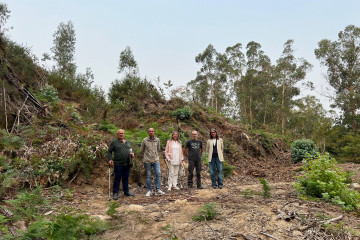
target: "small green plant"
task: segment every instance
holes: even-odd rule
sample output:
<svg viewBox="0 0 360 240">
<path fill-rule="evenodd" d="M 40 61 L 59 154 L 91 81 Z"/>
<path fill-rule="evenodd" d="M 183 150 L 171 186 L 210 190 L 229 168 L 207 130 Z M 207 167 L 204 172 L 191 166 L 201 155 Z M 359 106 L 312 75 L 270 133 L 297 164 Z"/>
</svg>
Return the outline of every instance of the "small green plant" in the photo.
<svg viewBox="0 0 360 240">
<path fill-rule="evenodd" d="M 173 223 L 173 225 L 167 224 L 167 225 L 161 228 L 163 232 L 164 233 L 161 235 L 165 235 L 165 238 L 162 239 L 166 240 L 178 240 L 178 238 L 175 234 L 175 227 Z"/>
<path fill-rule="evenodd" d="M 234 171 L 235 167 L 230 165 L 225 161 L 223 163 L 223 176 L 226 177 L 232 176 L 234 173 Z"/>
<path fill-rule="evenodd" d="M 306 139 L 301 139 L 294 141 L 291 145 L 291 150 L 292 152 L 291 157 L 292 155 L 292 159 L 295 163 L 301 161 L 307 157 L 307 153 L 310 157 L 315 157 L 317 154 L 317 152 L 315 144 L 312 140 Z"/>
<path fill-rule="evenodd" d="M 358 210 L 360 206 L 360 193 L 349 188 L 348 184 L 346 184 L 346 177 L 343 169 L 336 166 L 337 163 L 335 159 L 330 157 L 328 153 L 324 155 L 319 155 L 314 159 L 306 159 L 306 164 L 303 166 L 304 174 L 298 177 L 298 180 L 294 184 L 295 189 L 304 196 L 322 199 L 341 206 L 344 210 Z"/>
<path fill-rule="evenodd" d="M 190 119 L 193 113 L 190 107 L 189 106 L 185 106 L 182 108 L 177 108 L 172 114 L 172 116 L 176 118 L 177 120 L 181 120 L 181 121 Z"/>
<path fill-rule="evenodd" d="M 98 129 L 103 131 L 105 132 L 109 132 L 113 134 L 115 135 L 113 136 L 115 136 L 118 129 L 117 127 L 109 122 L 105 121 L 104 121 L 99 125 Z"/>
<path fill-rule="evenodd" d="M 64 199 L 70 201 L 72 201 L 74 198 L 74 189 L 65 189 L 63 196 Z"/>
<path fill-rule="evenodd" d="M 45 217 L 40 217 L 36 219 L 36 221 L 30 224 L 26 232 L 21 235 L 20 239 L 82 239 L 87 238 L 92 235 L 105 231 L 108 227 L 107 223 L 96 218 L 90 218 L 87 214 L 83 214 L 79 212 L 72 209 L 66 209 L 59 214 L 55 216 Z"/>
<path fill-rule="evenodd" d="M 2 138 L 0 144 L 0 150 L 6 149 L 11 150 L 18 150 L 24 143 L 22 139 L 18 136 L 12 134 L 8 134 L 5 130 L 0 130 L 0 135 L 2 135 Z"/>
<path fill-rule="evenodd" d="M 250 198 L 254 195 L 257 194 L 256 191 L 251 190 L 250 188 L 247 188 L 242 191 L 242 195 L 246 198 Z"/>
<path fill-rule="evenodd" d="M 58 94 L 58 90 L 57 92 L 56 88 L 51 85 L 45 85 L 40 92 L 41 93 L 36 94 L 37 98 L 42 101 L 50 104 L 53 105 L 57 104 L 59 101 Z"/>
<path fill-rule="evenodd" d="M 16 199 L 5 201 L 11 206 L 9 210 L 15 214 L 12 216 L 12 220 L 15 221 L 22 219 L 29 221 L 33 220 L 36 217 L 40 215 L 42 210 L 46 207 L 47 207 L 47 201 L 43 195 L 42 189 L 41 185 L 34 190 L 35 191 L 30 192 L 26 191 L 22 193 L 18 194 Z"/>
<path fill-rule="evenodd" d="M 9 220 L 9 219 L 2 215 L 0 215 L 0 237 L 1 235 L 5 235 L 9 234 L 8 227 L 6 224 Z"/>
<path fill-rule="evenodd" d="M 261 195 L 266 198 L 269 197 L 271 197 L 271 192 L 270 194 L 271 188 L 266 180 L 262 178 L 259 178 L 259 180 L 262 185 L 262 190 Z"/>
<path fill-rule="evenodd" d="M 108 206 L 109 206 L 109 208 L 106 213 L 109 216 L 113 218 L 114 218 L 116 213 L 117 213 L 117 210 L 116 209 L 120 207 L 120 204 L 119 203 L 115 201 L 116 202 L 110 202 Z"/>
<path fill-rule="evenodd" d="M 355 177 L 355 172 L 351 171 L 346 171 L 345 174 L 345 182 L 346 184 L 350 184 L 352 183 L 352 179 L 354 175 Z"/>
<path fill-rule="evenodd" d="M 220 213 L 217 209 L 217 204 L 214 202 L 212 202 L 208 204 L 205 204 L 201 207 L 198 209 L 197 214 L 192 217 L 192 220 L 195 221 L 208 221 L 213 219 L 217 216 L 221 214 Z"/>
</svg>

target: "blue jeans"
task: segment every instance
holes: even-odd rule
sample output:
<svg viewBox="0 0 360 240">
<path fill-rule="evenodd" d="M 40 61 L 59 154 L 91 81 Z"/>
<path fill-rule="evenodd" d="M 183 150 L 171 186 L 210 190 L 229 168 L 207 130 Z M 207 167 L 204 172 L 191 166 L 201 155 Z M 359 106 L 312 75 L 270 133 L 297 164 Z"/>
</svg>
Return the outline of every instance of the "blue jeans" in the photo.
<svg viewBox="0 0 360 240">
<path fill-rule="evenodd" d="M 146 180 L 147 188 L 150 192 L 152 189 L 152 180 L 151 182 L 152 174 L 152 167 L 154 168 L 155 176 L 155 182 L 156 190 L 159 190 L 160 188 L 160 176 L 161 178 L 160 164 L 158 160 L 157 162 L 153 163 L 144 163 L 145 168 L 146 172 Z"/>
<path fill-rule="evenodd" d="M 115 177 L 114 175 L 113 189 L 113 193 L 117 193 L 119 192 L 120 184 L 121 179 L 122 181 L 124 194 L 125 194 L 129 193 L 128 180 L 130 171 L 130 167 L 126 166 L 116 165 L 114 165 L 114 171 Z"/>
<path fill-rule="evenodd" d="M 223 186 L 223 166 L 223 162 L 220 162 L 219 158 L 212 158 L 211 162 L 209 163 L 211 180 L 212 182 L 212 187 L 217 187 L 216 181 L 216 177 L 215 175 L 217 172 L 217 176 L 218 186 L 221 187 Z"/>
</svg>

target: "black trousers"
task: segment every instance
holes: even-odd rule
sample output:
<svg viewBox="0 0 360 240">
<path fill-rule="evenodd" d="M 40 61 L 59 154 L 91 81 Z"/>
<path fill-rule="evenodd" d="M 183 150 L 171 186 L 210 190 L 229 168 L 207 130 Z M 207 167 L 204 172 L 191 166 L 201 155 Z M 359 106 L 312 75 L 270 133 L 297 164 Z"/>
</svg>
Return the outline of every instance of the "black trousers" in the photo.
<svg viewBox="0 0 360 240">
<path fill-rule="evenodd" d="M 197 161 L 191 160 L 189 160 L 189 164 L 188 168 L 189 172 L 188 177 L 188 186 L 191 187 L 193 186 L 193 176 L 194 168 L 196 168 L 196 179 L 197 187 L 200 187 L 201 185 L 201 160 L 195 160 Z"/>
<path fill-rule="evenodd" d="M 119 192 L 120 184 L 121 179 L 122 181 L 124 194 L 125 194 L 129 193 L 128 180 L 130 172 L 130 167 L 128 166 L 114 165 L 114 171 L 115 177 L 114 175 L 113 189 L 113 193 L 117 193 Z"/>
</svg>

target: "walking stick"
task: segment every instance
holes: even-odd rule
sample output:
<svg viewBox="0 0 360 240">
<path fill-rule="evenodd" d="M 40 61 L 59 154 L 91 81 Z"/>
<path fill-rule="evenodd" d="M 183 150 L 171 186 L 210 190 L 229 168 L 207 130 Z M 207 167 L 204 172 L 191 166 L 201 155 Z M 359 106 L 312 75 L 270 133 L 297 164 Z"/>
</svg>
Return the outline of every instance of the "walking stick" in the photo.
<svg viewBox="0 0 360 240">
<path fill-rule="evenodd" d="M 108 175 L 109 181 L 109 196 L 108 201 L 111 201 L 111 182 L 110 178 L 111 174 L 111 166 L 109 163 L 109 177 Z"/>
</svg>

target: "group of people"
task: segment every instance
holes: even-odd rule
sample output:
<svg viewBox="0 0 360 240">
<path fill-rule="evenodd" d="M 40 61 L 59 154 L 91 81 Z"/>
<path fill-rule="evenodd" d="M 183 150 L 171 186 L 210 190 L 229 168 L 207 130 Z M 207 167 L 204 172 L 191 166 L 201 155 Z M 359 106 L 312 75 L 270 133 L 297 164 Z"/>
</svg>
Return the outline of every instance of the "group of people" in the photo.
<svg viewBox="0 0 360 240">
<path fill-rule="evenodd" d="M 186 144 L 183 149 L 181 141 L 179 139 L 179 133 L 174 131 L 167 142 L 165 150 L 165 156 L 169 170 L 168 183 L 168 191 L 174 190 L 179 190 L 177 183 L 180 169 L 186 155 L 188 159 L 188 188 L 193 188 L 193 174 L 195 168 L 196 170 L 196 184 L 198 189 L 202 189 L 201 178 L 201 158 L 203 151 L 203 146 L 202 142 L 198 137 L 198 131 L 192 131 L 192 138 Z M 129 190 L 128 182 L 132 160 L 130 159 L 134 157 L 129 141 L 125 139 L 125 133 L 123 129 L 117 130 L 117 138 L 111 142 L 107 154 L 109 164 L 114 167 L 113 198 L 116 201 L 119 197 L 120 181 L 122 181 L 124 194 L 126 196 L 135 196 Z M 149 197 L 154 194 L 159 195 L 165 194 L 161 189 L 161 174 L 159 158 L 160 146 L 160 139 L 155 136 L 155 132 L 153 128 L 148 128 L 148 137 L 144 138 L 141 144 L 140 151 L 142 156 L 146 174 L 146 180 L 147 192 L 145 196 Z M 224 146 L 222 140 L 215 129 L 211 129 L 209 139 L 206 145 L 206 150 L 208 157 L 212 187 L 221 189 L 223 186 L 222 175 L 224 158 L 223 153 Z M 152 169 L 154 169 L 155 175 L 155 191 L 152 191 Z"/>
</svg>

